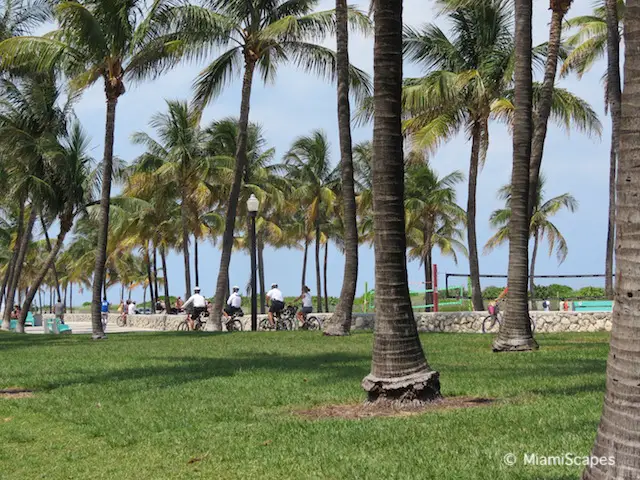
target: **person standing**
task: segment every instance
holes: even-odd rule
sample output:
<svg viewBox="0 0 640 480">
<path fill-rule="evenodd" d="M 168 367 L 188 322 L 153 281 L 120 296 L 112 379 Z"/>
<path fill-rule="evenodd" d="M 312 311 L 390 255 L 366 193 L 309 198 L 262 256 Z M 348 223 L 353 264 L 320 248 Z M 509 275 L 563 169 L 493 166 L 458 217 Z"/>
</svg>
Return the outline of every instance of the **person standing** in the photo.
<svg viewBox="0 0 640 480">
<path fill-rule="evenodd" d="M 60 298 L 58 297 L 56 302 L 54 306 L 54 312 L 55 318 L 56 318 L 60 319 L 60 323 L 64 325 L 64 320 L 65 308 L 63 303 L 62 303 Z"/>
<path fill-rule="evenodd" d="M 129 303 L 128 308 L 128 315 L 135 315 L 136 313 L 136 306 L 135 301 L 131 300 Z"/>
<path fill-rule="evenodd" d="M 103 326 L 103 331 L 106 331 L 106 327 L 108 322 L 109 308 L 110 305 L 108 301 L 106 295 L 105 297 L 104 295 L 103 300 L 101 303 L 101 318 Z"/>
</svg>

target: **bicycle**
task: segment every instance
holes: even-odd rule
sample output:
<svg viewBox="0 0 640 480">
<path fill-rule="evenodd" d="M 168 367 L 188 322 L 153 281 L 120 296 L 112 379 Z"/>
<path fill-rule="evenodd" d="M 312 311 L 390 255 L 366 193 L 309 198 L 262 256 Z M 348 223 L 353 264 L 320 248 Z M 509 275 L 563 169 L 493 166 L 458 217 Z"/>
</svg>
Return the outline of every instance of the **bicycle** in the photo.
<svg viewBox="0 0 640 480">
<path fill-rule="evenodd" d="M 308 316 L 306 313 L 302 312 L 302 324 L 299 328 L 303 330 L 308 330 L 313 331 L 322 329 L 322 324 L 321 320 L 317 317 L 313 315 Z M 297 310 L 293 307 L 293 315 L 296 320 L 294 324 L 297 326 L 298 325 L 296 313 Z"/>
<path fill-rule="evenodd" d="M 127 325 L 127 315 L 126 313 L 122 313 L 117 317 L 116 321 L 116 325 L 119 327 L 123 327 Z"/>
<path fill-rule="evenodd" d="M 482 326 L 482 333 L 493 333 L 498 332 L 500 328 L 502 323 L 502 313 L 496 305 L 494 314 L 490 314 L 483 319 Z M 536 332 L 535 331 L 537 326 L 535 321 L 531 316 L 529 317 L 532 333 Z"/>
<path fill-rule="evenodd" d="M 275 329 L 276 331 L 287 330 L 293 330 L 293 324 L 291 315 L 289 309 L 293 307 L 287 307 L 281 311 L 274 313 Z M 267 318 L 261 320 L 259 326 L 259 330 L 274 330 L 274 326 L 272 326 Z M 295 319 L 295 312 L 293 317 Z"/>
<path fill-rule="evenodd" d="M 207 311 L 202 311 L 197 318 L 193 319 L 194 325 L 193 331 L 199 331 L 204 330 L 207 322 L 207 318 L 209 315 Z M 186 319 L 180 322 L 177 328 L 178 331 L 189 331 L 190 329 L 189 325 L 188 320 L 191 314 L 188 313 Z"/>
<path fill-rule="evenodd" d="M 245 315 L 241 309 L 232 314 L 232 315 L 225 323 L 228 332 L 239 331 L 243 331 L 243 326 L 242 321 L 239 319 Z"/>
</svg>

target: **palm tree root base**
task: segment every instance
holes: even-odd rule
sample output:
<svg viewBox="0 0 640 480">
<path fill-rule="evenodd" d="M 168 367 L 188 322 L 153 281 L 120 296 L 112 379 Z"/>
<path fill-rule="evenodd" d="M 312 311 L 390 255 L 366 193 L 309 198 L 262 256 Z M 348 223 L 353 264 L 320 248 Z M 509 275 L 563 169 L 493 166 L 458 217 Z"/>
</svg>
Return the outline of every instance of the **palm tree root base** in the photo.
<svg viewBox="0 0 640 480">
<path fill-rule="evenodd" d="M 437 371 L 428 370 L 401 377 L 383 378 L 370 374 L 362 380 L 362 386 L 368 394 L 367 402 L 379 404 L 381 403 L 396 404 L 418 404 L 429 403 L 441 398 L 439 376 Z"/>
<path fill-rule="evenodd" d="M 347 320 L 346 314 L 340 314 L 336 312 L 329 320 L 325 322 L 325 328 L 323 334 L 326 336 L 346 336 L 350 335 L 350 330 L 344 326 Z"/>
<path fill-rule="evenodd" d="M 532 337 L 501 338 L 499 335 L 494 341 L 492 347 L 493 352 L 507 352 L 530 351 L 538 350 L 539 346 L 535 339 Z"/>
</svg>

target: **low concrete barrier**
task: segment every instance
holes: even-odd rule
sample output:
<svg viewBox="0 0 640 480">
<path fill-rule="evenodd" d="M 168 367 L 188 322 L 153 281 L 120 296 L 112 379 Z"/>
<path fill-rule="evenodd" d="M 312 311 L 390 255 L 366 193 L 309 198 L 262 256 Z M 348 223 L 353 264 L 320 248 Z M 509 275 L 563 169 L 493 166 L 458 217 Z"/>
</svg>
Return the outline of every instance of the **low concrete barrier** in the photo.
<svg viewBox="0 0 640 480">
<path fill-rule="evenodd" d="M 538 332 L 582 332 L 611 331 L 612 312 L 543 312 L 535 311 L 530 313 L 536 322 Z M 443 312 L 439 313 L 415 313 L 418 330 L 422 332 L 441 332 L 480 333 L 482 329 L 482 321 L 487 316 L 487 312 Z M 186 315 L 131 315 L 126 318 L 129 326 L 159 330 L 176 330 L 179 323 L 185 319 Z M 371 313 L 355 313 L 353 317 L 352 330 L 362 330 L 373 329 L 374 325 L 375 315 Z M 91 314 L 65 314 L 65 320 L 69 322 L 91 322 Z M 251 315 L 246 315 L 241 319 L 244 330 L 250 330 Z M 315 315 L 323 322 L 330 318 L 332 314 L 320 313 Z M 109 314 L 109 323 L 115 322 L 119 314 Z M 258 314 L 258 323 L 267 316 Z M 52 314 L 44 314 L 44 319 L 53 318 Z"/>
</svg>

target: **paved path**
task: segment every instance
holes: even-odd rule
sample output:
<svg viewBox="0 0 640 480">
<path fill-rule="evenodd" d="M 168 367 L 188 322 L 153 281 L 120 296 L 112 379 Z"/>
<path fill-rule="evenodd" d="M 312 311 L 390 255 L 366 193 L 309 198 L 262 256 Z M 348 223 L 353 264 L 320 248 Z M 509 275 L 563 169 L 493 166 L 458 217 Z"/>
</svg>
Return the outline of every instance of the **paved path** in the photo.
<svg viewBox="0 0 640 480">
<path fill-rule="evenodd" d="M 114 323 L 109 323 L 107 326 L 107 334 L 115 333 L 138 332 L 152 332 L 158 330 L 136 327 L 119 327 Z M 72 334 L 91 334 L 92 332 L 91 323 L 87 322 L 68 322 L 67 324 L 72 330 Z M 44 330 L 42 326 L 38 327 L 25 327 L 26 333 L 35 334 L 44 334 Z"/>
</svg>

